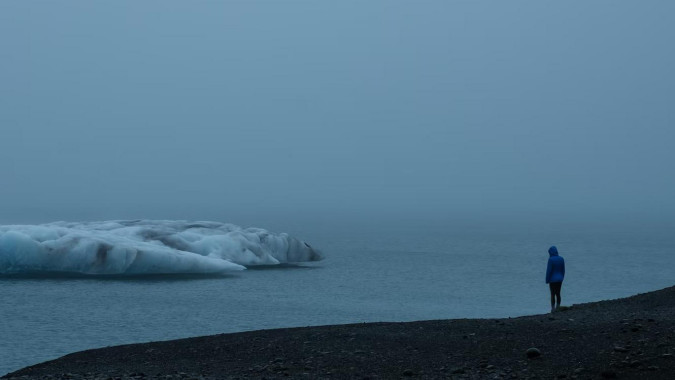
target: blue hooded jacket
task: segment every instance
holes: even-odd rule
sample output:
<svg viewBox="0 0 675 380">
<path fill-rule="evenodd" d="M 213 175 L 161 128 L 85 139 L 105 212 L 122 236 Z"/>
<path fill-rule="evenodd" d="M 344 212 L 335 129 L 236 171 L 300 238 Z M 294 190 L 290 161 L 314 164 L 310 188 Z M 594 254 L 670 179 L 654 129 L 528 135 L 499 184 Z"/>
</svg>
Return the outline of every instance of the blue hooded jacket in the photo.
<svg viewBox="0 0 675 380">
<path fill-rule="evenodd" d="M 550 256 L 548 262 L 546 276 L 546 283 L 557 282 L 563 282 L 564 277 L 565 273 L 565 265 L 563 257 L 559 256 L 556 246 L 551 246 L 548 251 Z"/>
</svg>

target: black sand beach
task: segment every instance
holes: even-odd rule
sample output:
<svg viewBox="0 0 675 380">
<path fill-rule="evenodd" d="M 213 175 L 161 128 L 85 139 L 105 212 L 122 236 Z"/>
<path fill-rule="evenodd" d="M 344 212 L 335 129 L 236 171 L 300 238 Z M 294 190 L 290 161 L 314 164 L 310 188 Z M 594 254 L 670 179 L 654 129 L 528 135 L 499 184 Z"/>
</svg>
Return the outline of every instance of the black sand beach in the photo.
<svg viewBox="0 0 675 380">
<path fill-rule="evenodd" d="M 404 323 L 375 323 L 267 330 L 102 348 L 70 354 L 58 359 L 28 367 L 7 375 L 2 379 L 81 379 L 142 379 L 146 378 L 264 379 L 302 378 L 346 379 L 439 378 L 462 379 L 675 379 L 675 286 L 661 290 L 622 299 L 576 305 L 556 313 L 504 319 L 469 319 L 425 321 Z"/>
</svg>

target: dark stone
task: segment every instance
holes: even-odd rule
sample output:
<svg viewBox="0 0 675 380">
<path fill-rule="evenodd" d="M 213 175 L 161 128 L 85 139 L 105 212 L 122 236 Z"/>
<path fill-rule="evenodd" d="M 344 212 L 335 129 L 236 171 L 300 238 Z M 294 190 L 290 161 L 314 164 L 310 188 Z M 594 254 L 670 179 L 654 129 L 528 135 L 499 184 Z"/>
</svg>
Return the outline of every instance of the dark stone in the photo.
<svg viewBox="0 0 675 380">
<path fill-rule="evenodd" d="M 602 371 L 600 375 L 601 375 L 602 378 L 609 379 L 617 378 L 617 375 L 615 371 L 611 370 L 604 370 L 606 371 Z"/>
<path fill-rule="evenodd" d="M 406 376 L 411 377 L 409 376 L 414 376 L 414 372 L 410 369 L 407 369 L 403 371 L 403 375 Z"/>
<path fill-rule="evenodd" d="M 526 350 L 526 356 L 529 358 L 535 358 L 541 356 L 541 354 L 540 350 L 534 347 L 533 347 Z"/>
<path fill-rule="evenodd" d="M 619 346 L 615 346 L 614 349 L 614 351 L 619 352 L 627 352 L 628 350 L 627 348 Z"/>
</svg>

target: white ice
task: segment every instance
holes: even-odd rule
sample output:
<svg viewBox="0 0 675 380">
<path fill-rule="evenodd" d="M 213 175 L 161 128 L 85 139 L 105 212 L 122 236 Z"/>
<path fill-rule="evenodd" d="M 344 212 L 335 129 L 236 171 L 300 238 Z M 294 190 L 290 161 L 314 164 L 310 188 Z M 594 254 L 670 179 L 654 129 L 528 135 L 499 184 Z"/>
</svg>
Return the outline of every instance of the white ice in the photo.
<svg viewBox="0 0 675 380">
<path fill-rule="evenodd" d="M 59 222 L 40 225 L 12 225 L 0 226 L 0 274 L 59 272 L 99 275 L 176 274 L 217 273 L 243 269 L 247 266 L 314 261 L 322 259 L 321 253 L 306 243 L 284 233 L 275 234 L 259 228 L 243 228 L 230 224 L 207 222 L 137 220 L 126 221 L 83 222 L 79 223 Z"/>
</svg>

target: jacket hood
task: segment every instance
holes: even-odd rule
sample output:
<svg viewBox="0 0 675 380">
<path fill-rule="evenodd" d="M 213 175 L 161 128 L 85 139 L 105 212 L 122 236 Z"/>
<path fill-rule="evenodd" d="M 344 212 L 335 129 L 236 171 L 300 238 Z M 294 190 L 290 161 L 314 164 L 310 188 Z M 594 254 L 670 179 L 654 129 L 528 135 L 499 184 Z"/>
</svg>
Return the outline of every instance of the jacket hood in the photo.
<svg viewBox="0 0 675 380">
<path fill-rule="evenodd" d="M 552 256 L 558 256 L 558 251 L 556 246 L 551 246 L 548 251 L 549 255 Z"/>
</svg>

